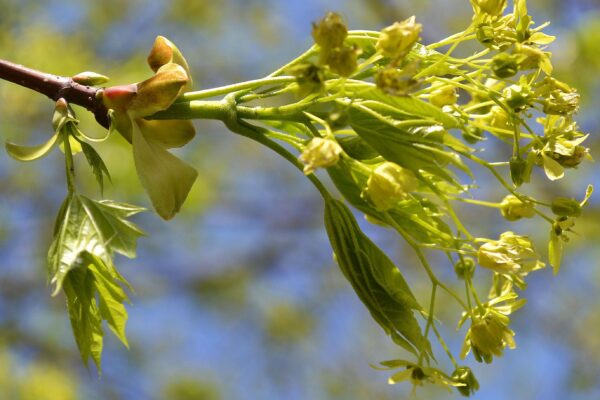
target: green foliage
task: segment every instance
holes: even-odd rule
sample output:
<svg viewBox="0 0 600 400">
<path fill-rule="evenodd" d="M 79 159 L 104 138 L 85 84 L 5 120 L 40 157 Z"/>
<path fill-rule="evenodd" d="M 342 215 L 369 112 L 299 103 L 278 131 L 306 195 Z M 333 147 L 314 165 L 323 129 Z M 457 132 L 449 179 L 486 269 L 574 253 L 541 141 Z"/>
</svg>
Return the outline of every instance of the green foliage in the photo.
<svg viewBox="0 0 600 400">
<path fill-rule="evenodd" d="M 369 310 L 371 314 L 384 330 L 396 343 L 415 355 L 422 355 L 429 357 L 431 350 L 429 342 L 422 336 L 421 331 L 413 312 L 423 311 L 400 272 L 392 262 L 359 228 L 352 214 L 344 204 L 334 199 L 327 199 L 325 203 L 325 226 L 338 264 L 344 275 L 349 281 L 359 297 Z"/>
</svg>

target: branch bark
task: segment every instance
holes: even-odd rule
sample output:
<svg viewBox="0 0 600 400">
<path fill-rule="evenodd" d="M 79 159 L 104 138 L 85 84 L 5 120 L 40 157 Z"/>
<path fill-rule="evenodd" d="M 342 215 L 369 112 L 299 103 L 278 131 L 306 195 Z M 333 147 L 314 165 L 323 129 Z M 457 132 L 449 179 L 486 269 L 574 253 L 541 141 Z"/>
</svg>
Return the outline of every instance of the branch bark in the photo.
<svg viewBox="0 0 600 400">
<path fill-rule="evenodd" d="M 108 129 L 110 122 L 108 116 L 108 111 L 98 94 L 100 88 L 92 87 L 79 84 L 68 77 L 59 76 L 46 73 L 4 60 L 0 59 L 0 79 L 6 80 L 48 96 L 52 100 L 56 101 L 60 98 L 64 98 L 67 102 L 81 106 L 93 113 L 97 122 L 102 126 Z"/>
</svg>

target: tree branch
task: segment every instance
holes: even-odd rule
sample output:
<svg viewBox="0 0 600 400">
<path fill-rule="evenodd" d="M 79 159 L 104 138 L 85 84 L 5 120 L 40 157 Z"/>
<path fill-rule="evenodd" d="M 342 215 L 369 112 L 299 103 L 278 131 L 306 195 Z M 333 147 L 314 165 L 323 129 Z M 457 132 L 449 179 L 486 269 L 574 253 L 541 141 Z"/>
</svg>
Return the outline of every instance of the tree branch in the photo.
<svg viewBox="0 0 600 400">
<path fill-rule="evenodd" d="M 56 101 L 60 98 L 64 98 L 67 102 L 81 106 L 93 113 L 97 122 L 102 126 L 108 129 L 110 122 L 108 116 L 108 111 L 98 94 L 99 88 L 82 85 L 74 81 L 71 78 L 54 75 L 32 69 L 0 59 L 0 78 L 41 93 Z"/>
</svg>

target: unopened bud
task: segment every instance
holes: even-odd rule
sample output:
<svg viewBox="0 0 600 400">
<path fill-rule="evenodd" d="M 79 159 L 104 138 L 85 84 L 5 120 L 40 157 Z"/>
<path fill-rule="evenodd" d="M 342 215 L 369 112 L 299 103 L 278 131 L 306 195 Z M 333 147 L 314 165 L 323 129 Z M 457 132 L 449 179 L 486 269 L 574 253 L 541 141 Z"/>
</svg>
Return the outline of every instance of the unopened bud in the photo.
<svg viewBox="0 0 600 400">
<path fill-rule="evenodd" d="M 480 11 L 492 16 L 500 16 L 503 12 L 507 5 L 507 0 L 475 0 L 471 2 L 480 10 Z"/>
<path fill-rule="evenodd" d="M 457 386 L 457 389 L 463 396 L 468 397 L 475 393 L 479 388 L 479 383 L 470 368 L 465 366 L 461 366 L 456 368 L 456 369 L 452 374 L 452 378 L 454 382 L 462 384 L 461 386 Z"/>
<path fill-rule="evenodd" d="M 512 109 L 516 111 L 521 111 L 528 107 L 530 100 L 531 102 L 532 95 L 531 90 L 525 86 L 517 85 L 512 85 L 503 90 L 503 96 L 505 99 L 507 105 Z"/>
<path fill-rule="evenodd" d="M 128 85 L 122 85 L 105 88 L 102 92 L 102 99 L 104 104 L 108 109 L 112 109 L 120 112 L 126 110 L 130 102 L 134 99 L 137 94 L 137 84 L 130 84 Z"/>
<path fill-rule="evenodd" d="M 514 221 L 518 220 L 522 218 L 532 218 L 535 214 L 535 206 L 531 203 L 526 203 L 522 201 L 514 195 L 510 194 L 505 197 L 502 201 L 500 210 L 503 217 L 510 221 Z"/>
<path fill-rule="evenodd" d="M 451 105 L 455 104 L 458 99 L 458 95 L 455 87 L 447 85 L 435 90 L 434 90 L 429 98 L 430 103 L 440 108 L 444 106 Z"/>
<path fill-rule="evenodd" d="M 347 46 L 333 48 L 328 54 L 325 63 L 328 65 L 331 71 L 341 76 L 346 77 L 350 76 L 357 68 L 357 60 L 358 54 L 357 49 Z"/>
<path fill-rule="evenodd" d="M 334 165 L 338 162 L 342 149 L 336 141 L 329 139 L 317 138 L 313 138 L 305 148 L 299 158 L 300 161 L 305 164 L 303 171 L 306 175 L 313 173 L 318 168 L 326 168 Z"/>
<path fill-rule="evenodd" d="M 574 199 L 560 197 L 553 200 L 551 205 L 551 209 L 554 214 L 561 217 L 579 217 L 581 214 L 581 206 L 579 202 Z"/>
<path fill-rule="evenodd" d="M 544 103 L 543 111 L 547 114 L 562 115 L 566 115 L 574 113 L 578 111 L 580 97 L 578 93 L 574 91 L 568 92 L 564 92 L 560 90 L 555 90 L 550 93 L 550 95 Z"/>
<path fill-rule="evenodd" d="M 564 155 L 560 154 L 558 156 L 555 160 L 562 166 L 566 168 L 574 168 L 578 166 L 585 158 L 589 156 L 589 149 L 583 146 L 577 145 L 573 150 L 572 154 L 568 155 Z"/>
<path fill-rule="evenodd" d="M 384 92 L 391 95 L 400 96 L 406 96 L 416 89 L 419 85 L 420 81 L 413 79 L 412 75 L 393 67 L 389 66 L 379 71 L 375 77 L 375 82 L 377 87 Z"/>
<path fill-rule="evenodd" d="M 415 16 L 413 16 L 401 22 L 396 22 L 392 25 L 385 28 L 381 31 L 380 37 L 376 45 L 377 50 L 381 52 L 386 57 L 394 58 L 394 59 L 404 57 L 412 48 L 417 41 L 422 30 L 422 25 L 415 22 Z"/>
<path fill-rule="evenodd" d="M 519 70 L 517 59 L 515 56 L 510 55 L 506 53 L 500 53 L 493 57 L 491 67 L 493 72 L 495 76 L 502 79 L 511 77 L 515 75 Z"/>
<path fill-rule="evenodd" d="M 367 181 L 367 185 L 361 196 L 371 201 L 377 210 L 385 211 L 395 206 L 397 202 L 405 198 L 411 192 L 415 191 L 418 187 L 418 181 L 413 172 L 394 163 L 390 162 L 385 162 L 380 165 L 372 172 Z"/>
<path fill-rule="evenodd" d="M 93 86 L 101 85 L 109 81 L 109 77 L 93 72 L 89 71 L 85 71 L 77 74 L 71 78 L 72 80 L 82 85 Z"/>
<path fill-rule="evenodd" d="M 329 12 L 324 18 L 317 23 L 313 23 L 312 34 L 315 43 L 321 47 L 322 52 L 327 53 L 333 49 L 342 46 L 347 35 L 347 28 L 340 15 L 336 13 Z"/>
<path fill-rule="evenodd" d="M 464 257 L 456 262 L 454 265 L 454 269 L 456 274 L 458 278 L 462 280 L 469 279 L 472 277 L 475 270 L 476 264 L 474 259 L 469 257 Z"/>
<path fill-rule="evenodd" d="M 493 45 L 495 38 L 494 30 L 492 26 L 488 24 L 482 24 L 477 27 L 476 34 L 478 41 L 482 44 L 486 46 Z"/>
</svg>

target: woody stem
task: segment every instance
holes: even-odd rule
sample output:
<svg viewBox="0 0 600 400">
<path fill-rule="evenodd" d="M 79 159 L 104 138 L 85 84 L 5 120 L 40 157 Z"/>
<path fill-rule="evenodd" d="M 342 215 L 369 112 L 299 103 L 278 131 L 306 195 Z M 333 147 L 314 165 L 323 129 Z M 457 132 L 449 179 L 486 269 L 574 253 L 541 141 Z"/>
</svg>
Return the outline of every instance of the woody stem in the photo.
<svg viewBox="0 0 600 400">
<path fill-rule="evenodd" d="M 74 81 L 68 77 L 59 76 L 24 67 L 24 66 L 0 59 L 0 78 L 43 94 L 56 102 L 59 98 L 63 98 L 69 103 L 81 106 L 93 113 L 98 123 L 107 129 L 109 125 L 109 120 L 106 108 L 97 94 L 102 89 L 98 88 L 82 85 Z"/>
</svg>

